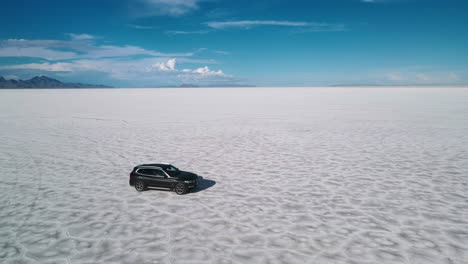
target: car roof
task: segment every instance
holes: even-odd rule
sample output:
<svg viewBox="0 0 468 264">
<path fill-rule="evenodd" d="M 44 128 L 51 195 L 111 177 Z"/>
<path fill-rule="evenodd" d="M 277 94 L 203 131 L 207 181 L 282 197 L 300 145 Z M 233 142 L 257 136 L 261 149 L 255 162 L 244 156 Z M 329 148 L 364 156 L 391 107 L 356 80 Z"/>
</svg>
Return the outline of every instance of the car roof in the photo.
<svg viewBox="0 0 468 264">
<path fill-rule="evenodd" d="M 135 169 L 162 169 L 161 167 L 155 166 L 139 166 L 135 167 Z"/>
<path fill-rule="evenodd" d="M 143 164 L 136 166 L 139 167 L 154 167 L 165 168 L 169 166 L 170 166 L 170 164 L 160 163 L 154 163 L 150 164 Z"/>
</svg>

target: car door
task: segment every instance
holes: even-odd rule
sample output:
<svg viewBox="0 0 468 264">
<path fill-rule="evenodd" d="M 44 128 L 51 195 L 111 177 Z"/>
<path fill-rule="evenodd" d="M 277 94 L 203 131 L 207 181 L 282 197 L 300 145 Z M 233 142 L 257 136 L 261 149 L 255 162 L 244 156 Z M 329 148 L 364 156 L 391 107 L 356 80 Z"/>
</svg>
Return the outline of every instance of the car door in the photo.
<svg viewBox="0 0 468 264">
<path fill-rule="evenodd" d="M 170 188 L 172 187 L 172 183 L 174 182 L 174 179 L 172 179 L 163 171 L 158 169 L 154 171 L 159 180 L 161 187 Z"/>
<path fill-rule="evenodd" d="M 149 186 L 153 186 L 154 182 L 153 176 L 154 174 L 151 169 L 139 169 L 136 171 L 138 175 L 136 179 L 144 181 L 145 184 Z"/>
<path fill-rule="evenodd" d="M 148 184 L 155 187 L 165 187 L 165 185 L 166 185 L 164 180 L 165 180 L 164 176 L 161 174 L 159 169 L 148 169 L 149 173 L 149 175 L 148 179 L 150 183 Z"/>
</svg>

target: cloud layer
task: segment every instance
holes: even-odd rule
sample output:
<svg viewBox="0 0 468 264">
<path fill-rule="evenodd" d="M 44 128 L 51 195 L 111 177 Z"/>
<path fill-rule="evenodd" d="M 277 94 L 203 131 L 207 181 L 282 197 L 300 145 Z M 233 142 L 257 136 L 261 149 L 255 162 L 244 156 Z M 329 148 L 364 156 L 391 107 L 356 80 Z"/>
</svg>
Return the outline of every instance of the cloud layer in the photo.
<svg viewBox="0 0 468 264">
<path fill-rule="evenodd" d="M 40 58 L 48 60 L 82 59 L 87 58 L 92 58 L 96 59 L 101 58 L 126 57 L 140 55 L 144 56 L 163 57 L 189 57 L 194 55 L 193 52 L 179 53 L 165 53 L 157 51 L 145 49 L 137 46 L 127 45 L 122 46 L 112 45 L 98 45 L 90 39 L 58 40 L 36 40 L 14 39 L 0 41 L 0 57 L 21 57 Z"/>
<path fill-rule="evenodd" d="M 221 70 L 211 70 L 208 66 L 204 65 L 192 69 L 188 68 L 180 70 L 176 68 L 176 63 L 189 64 L 212 64 L 217 62 L 210 59 L 200 59 L 195 56 L 201 50 L 179 53 L 165 53 L 136 46 L 128 45 L 121 46 L 113 45 L 100 45 L 88 34 L 70 34 L 71 40 L 38 40 L 12 39 L 0 41 L 0 57 L 27 58 L 37 61 L 32 63 L 14 63 L 0 66 L 1 74 L 22 76 L 22 73 L 45 74 L 62 74 L 99 73 L 116 80 L 145 80 L 149 82 L 164 79 L 166 83 L 180 83 L 190 81 L 196 83 L 200 82 L 207 83 L 226 82 L 233 81 L 234 77 L 226 74 Z"/>
</svg>

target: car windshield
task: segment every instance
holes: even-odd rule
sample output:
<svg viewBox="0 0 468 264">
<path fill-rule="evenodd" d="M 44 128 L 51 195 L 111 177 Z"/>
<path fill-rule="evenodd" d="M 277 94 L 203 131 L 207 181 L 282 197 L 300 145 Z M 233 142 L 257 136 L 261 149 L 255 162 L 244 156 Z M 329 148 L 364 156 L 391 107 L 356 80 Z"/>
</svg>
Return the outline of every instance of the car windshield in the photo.
<svg viewBox="0 0 468 264">
<path fill-rule="evenodd" d="M 171 165 L 170 165 L 166 167 L 165 170 L 170 176 L 173 176 L 179 173 L 180 172 L 179 169 Z"/>
</svg>

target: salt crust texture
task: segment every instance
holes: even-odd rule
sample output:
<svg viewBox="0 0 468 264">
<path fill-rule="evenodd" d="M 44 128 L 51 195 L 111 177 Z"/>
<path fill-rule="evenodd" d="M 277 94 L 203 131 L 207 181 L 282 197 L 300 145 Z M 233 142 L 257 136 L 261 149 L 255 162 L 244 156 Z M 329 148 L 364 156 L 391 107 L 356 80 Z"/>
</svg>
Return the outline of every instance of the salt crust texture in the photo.
<svg viewBox="0 0 468 264">
<path fill-rule="evenodd" d="M 328 263 L 468 263 L 468 89 L 419 88 L 250 88 L 246 89 L 161 89 L 0 91 L 0 263 Z M 173 192 L 153 190 L 139 193 L 128 185 L 128 174 L 137 163 L 166 161 L 202 176 L 201 186 L 189 194 L 180 196 Z"/>
</svg>

